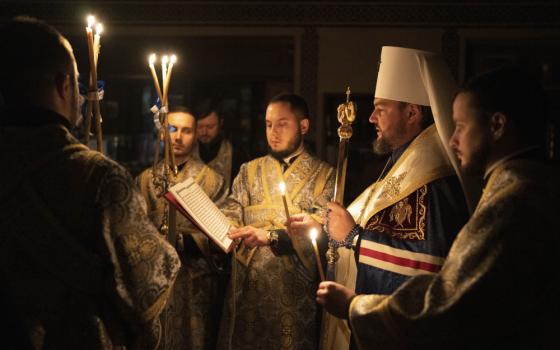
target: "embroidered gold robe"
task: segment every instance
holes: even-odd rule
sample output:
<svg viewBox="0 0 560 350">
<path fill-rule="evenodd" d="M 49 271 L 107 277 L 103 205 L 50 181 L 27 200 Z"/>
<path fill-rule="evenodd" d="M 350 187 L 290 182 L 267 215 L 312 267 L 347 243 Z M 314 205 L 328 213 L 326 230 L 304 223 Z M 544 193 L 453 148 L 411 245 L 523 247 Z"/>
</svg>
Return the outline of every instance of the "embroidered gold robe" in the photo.
<svg viewBox="0 0 560 350">
<path fill-rule="evenodd" d="M 209 166 L 224 178 L 225 185 L 229 192 L 229 190 L 231 183 L 232 172 L 233 162 L 233 149 L 232 145 L 230 141 L 226 139 L 221 139 L 220 146 L 216 156 L 206 164 Z M 193 156 L 196 158 L 200 158 L 199 151 L 199 147 L 198 142 L 193 150 Z"/>
<path fill-rule="evenodd" d="M 39 109 L 18 114 L 18 118 L 29 118 L 42 125 L 0 128 L 0 161 L 2 165 L 0 199 L 3 207 L 0 213 L 0 256 L 2 348 L 11 349 L 154 349 L 159 339 L 158 316 L 162 309 L 178 270 L 180 262 L 173 248 L 165 242 L 145 214 L 145 203 L 126 170 L 100 153 L 92 151 L 80 144 L 59 121 L 62 117 L 48 111 Z"/>
<path fill-rule="evenodd" d="M 440 272 L 413 277 L 391 296 L 361 295 L 354 298 L 349 309 L 351 328 L 360 349 L 480 349 L 484 348 L 551 349 L 558 347 L 556 319 L 560 311 L 559 288 L 560 273 L 556 262 L 560 245 L 560 236 L 556 225 L 560 200 L 559 170 L 536 160 L 519 158 L 505 161 L 491 172 L 480 201 L 473 215 L 459 233 Z"/>
<path fill-rule="evenodd" d="M 161 317 L 163 332 L 159 349 L 207 349 L 215 347 L 215 343 L 219 328 L 219 323 L 222 305 L 218 300 L 222 300 L 225 292 L 225 272 L 221 270 L 225 256 L 219 252 L 219 248 L 213 247 L 207 236 L 202 233 L 186 218 L 177 212 L 176 225 L 178 236 L 178 252 L 183 263 L 179 273 L 168 303 Z M 184 165 L 176 176 L 170 174 L 172 185 L 192 177 L 212 200 L 217 203 L 223 200 L 226 194 L 226 188 L 222 177 L 198 159 L 191 158 Z M 158 196 L 152 180 L 152 168 L 148 168 L 137 179 L 148 206 L 149 216 L 156 226 L 161 225 L 163 218 L 166 200 Z"/>
<path fill-rule="evenodd" d="M 290 242 L 289 247 L 275 255 L 269 247 L 258 247 L 248 251 L 242 244 L 232 268 L 232 274 L 220 334 L 219 349 L 313 349 L 317 347 L 318 318 L 315 297 L 315 293 L 318 283 L 318 274 L 312 246 L 308 237 L 285 237 Z M 234 181 L 231 194 L 223 207 L 224 212 L 239 226 L 248 225 L 268 230 L 285 228 L 286 217 L 278 184 L 284 180 L 286 184 L 286 195 L 290 213 L 310 212 L 317 207 L 322 207 L 332 198 L 334 185 L 334 171 L 330 166 L 304 151 L 283 174 L 279 162 L 271 156 L 262 157 L 242 165 L 240 172 Z"/>
</svg>

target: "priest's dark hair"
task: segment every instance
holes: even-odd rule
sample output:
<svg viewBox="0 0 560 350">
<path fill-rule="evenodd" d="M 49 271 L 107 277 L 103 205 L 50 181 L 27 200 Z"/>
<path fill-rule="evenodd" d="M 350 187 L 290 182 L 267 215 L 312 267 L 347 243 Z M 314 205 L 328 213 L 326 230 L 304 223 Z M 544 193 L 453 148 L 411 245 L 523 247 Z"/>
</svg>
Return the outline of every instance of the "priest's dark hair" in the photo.
<svg viewBox="0 0 560 350">
<path fill-rule="evenodd" d="M 489 122 L 489 118 L 495 113 L 503 113 L 522 139 L 532 144 L 540 144 L 545 140 L 547 103 L 546 94 L 538 79 L 528 69 L 514 65 L 508 65 L 499 67 L 476 76 L 469 80 L 458 93 L 468 93 L 472 95 L 474 107 L 477 111 L 477 116 L 481 122 L 485 123 Z"/>
<path fill-rule="evenodd" d="M 309 118 L 309 109 L 307 104 L 304 98 L 298 95 L 294 94 L 280 94 L 273 97 L 269 102 L 269 104 L 274 103 L 288 103 L 292 112 L 299 120 Z"/>
<path fill-rule="evenodd" d="M 206 98 L 201 101 L 195 106 L 194 111 L 194 115 L 197 120 L 203 119 L 207 117 L 212 113 L 215 113 L 218 117 L 218 119 L 223 119 L 223 105 L 219 99 L 213 98 Z"/>
<path fill-rule="evenodd" d="M 0 91 L 6 104 L 11 105 L 31 102 L 41 94 L 47 86 L 54 83 L 57 74 L 74 74 L 73 64 L 74 60 L 72 50 L 67 40 L 53 27 L 42 21 L 29 17 L 17 17 L 0 27 L 0 47 L 4 48 L 0 58 Z"/>
<path fill-rule="evenodd" d="M 181 113 L 192 114 L 191 110 L 187 107 L 185 106 L 179 105 L 177 106 L 173 106 L 169 108 L 169 113 Z"/>
</svg>

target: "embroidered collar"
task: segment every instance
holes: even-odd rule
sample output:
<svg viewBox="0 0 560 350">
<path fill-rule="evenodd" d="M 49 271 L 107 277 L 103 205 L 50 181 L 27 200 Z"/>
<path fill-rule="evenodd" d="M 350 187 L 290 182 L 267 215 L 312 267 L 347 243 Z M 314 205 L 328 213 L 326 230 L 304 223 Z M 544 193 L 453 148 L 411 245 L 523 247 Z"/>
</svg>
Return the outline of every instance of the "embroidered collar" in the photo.
<svg viewBox="0 0 560 350">
<path fill-rule="evenodd" d="M 534 145 L 532 146 L 526 147 L 519 150 L 513 152 L 508 155 L 503 157 L 488 167 L 487 168 L 484 175 L 484 180 L 486 181 L 492 172 L 507 161 L 517 157 L 525 153 L 538 149 L 539 147 L 538 145 Z"/>
</svg>

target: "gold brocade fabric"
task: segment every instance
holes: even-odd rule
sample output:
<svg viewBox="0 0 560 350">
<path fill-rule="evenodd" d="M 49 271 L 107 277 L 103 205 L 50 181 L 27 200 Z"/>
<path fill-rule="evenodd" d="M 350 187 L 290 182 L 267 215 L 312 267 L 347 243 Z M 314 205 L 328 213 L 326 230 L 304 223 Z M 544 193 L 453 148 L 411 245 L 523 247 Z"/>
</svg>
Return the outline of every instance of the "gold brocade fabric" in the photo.
<svg viewBox="0 0 560 350">
<path fill-rule="evenodd" d="M 229 190 L 231 183 L 231 176 L 233 156 L 233 150 L 231 142 L 225 138 L 221 142 L 220 147 L 216 156 L 216 157 L 209 162 L 207 164 L 214 170 L 224 178 L 225 186 Z M 198 148 L 198 144 L 195 145 L 197 146 L 193 148 L 193 158 L 200 158 Z"/>
<path fill-rule="evenodd" d="M 180 265 L 177 255 L 171 246 L 165 242 L 145 214 L 145 203 L 126 170 L 106 157 L 83 146 L 61 125 L 51 124 L 40 127 L 0 129 L 0 159 L 3 169 L 0 176 L 2 209 L 0 213 L 0 264 L 2 321 L 9 320 L 17 327 L 9 327 L 10 336 L 2 336 L 2 347 L 10 350 L 9 340 L 16 338 L 14 349 L 152 349 L 158 344 L 160 333 L 158 317 L 164 305 Z"/>
<path fill-rule="evenodd" d="M 360 220 L 359 224 L 364 227 L 373 215 L 405 198 L 421 187 L 437 179 L 453 174 L 454 171 L 442 145 L 434 125 L 432 125 L 420 133 L 412 142 L 382 180 L 373 184 L 360 195 L 348 208 L 355 220 Z"/>
<path fill-rule="evenodd" d="M 316 310 L 315 293 L 318 283 L 318 275 L 312 245 L 307 237 L 291 237 L 293 251 L 274 255 L 269 247 L 256 247 L 247 260 L 234 262 L 220 333 L 219 349 L 316 349 L 318 342 L 318 320 Z M 270 156 L 259 158 L 242 165 L 241 169 L 233 184 L 232 193 L 221 209 L 238 225 L 250 225 L 268 230 L 284 228 L 286 218 L 278 184 L 285 180 L 287 192 L 286 197 L 291 214 L 322 207 L 332 198 L 334 185 L 334 172 L 331 166 L 304 152 L 291 165 L 283 175 L 279 162 Z"/>
<path fill-rule="evenodd" d="M 553 321 L 560 313 L 559 288 L 560 273 L 557 267 L 557 259 L 560 242 L 557 226 L 560 194 L 558 169 L 538 161 L 527 159 L 512 159 L 501 164 L 490 174 L 481 199 L 473 215 L 459 233 L 440 272 L 434 275 L 422 275 L 412 278 L 391 296 L 365 295 L 355 297 L 350 307 L 350 319 L 354 335 L 360 349 L 465 349 L 486 348 L 557 349 L 557 322 Z"/>
<path fill-rule="evenodd" d="M 224 288 L 220 283 L 220 277 L 216 269 L 217 262 L 214 258 L 214 254 L 219 248 L 211 248 L 208 237 L 201 232 L 187 219 L 177 212 L 177 233 L 183 237 L 179 241 L 186 241 L 189 235 L 194 241 L 198 251 L 184 251 L 179 243 L 178 252 L 183 263 L 174 286 L 168 303 L 161 317 L 162 329 L 162 338 L 159 349 L 209 349 L 214 348 L 218 332 L 220 315 L 223 305 L 215 300 L 223 298 Z M 171 186 L 192 177 L 212 200 L 219 204 L 224 198 L 227 190 L 222 177 L 198 159 L 189 159 L 176 176 L 170 174 L 171 180 Z M 148 210 L 149 216 L 156 226 L 161 225 L 164 213 L 164 206 L 168 205 L 166 200 L 157 196 L 157 192 L 152 181 L 152 168 L 148 168 L 139 176 L 138 181 L 142 192 L 148 204 Z"/>
<path fill-rule="evenodd" d="M 348 210 L 356 221 L 363 227 L 379 222 L 383 224 L 382 216 L 386 216 L 385 223 L 395 227 L 401 238 L 411 235 L 418 235 L 415 239 L 423 239 L 425 222 L 426 206 L 420 199 L 425 195 L 425 187 L 429 182 L 449 175 L 453 173 L 453 168 L 447 157 L 434 124 L 426 129 L 415 138 L 383 179 L 371 185 L 349 205 Z M 348 347 L 350 339 L 350 330 L 345 322 L 330 315 L 326 315 L 326 329 L 322 343 L 323 350 L 336 350 L 330 344 L 343 344 Z M 339 248 L 340 257 L 336 265 L 336 281 L 354 290 L 357 271 L 354 252 Z M 408 230 L 403 227 L 400 229 L 396 217 L 408 219 L 408 212 L 399 213 L 393 212 L 395 220 L 391 220 L 392 209 L 402 202 L 405 210 L 407 204 L 405 202 L 409 196 L 417 197 L 415 202 L 423 204 L 411 212 L 415 213 L 414 227 Z"/>
</svg>

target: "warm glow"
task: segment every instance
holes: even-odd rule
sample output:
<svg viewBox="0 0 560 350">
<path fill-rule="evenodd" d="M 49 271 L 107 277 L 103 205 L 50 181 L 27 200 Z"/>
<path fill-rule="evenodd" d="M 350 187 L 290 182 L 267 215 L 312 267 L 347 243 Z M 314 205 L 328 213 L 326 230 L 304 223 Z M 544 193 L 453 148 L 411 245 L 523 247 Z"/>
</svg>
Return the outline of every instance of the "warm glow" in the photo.
<svg viewBox="0 0 560 350">
<path fill-rule="evenodd" d="M 163 65 L 167 65 L 168 61 L 169 61 L 169 57 L 166 55 L 165 54 L 162 58 L 162 63 Z"/>
<path fill-rule="evenodd" d="M 98 23 L 96 26 L 96 35 L 100 35 L 103 31 L 104 27 L 103 27 L 102 23 Z"/>
<path fill-rule="evenodd" d="M 89 15 L 88 17 L 87 15 L 87 20 L 88 28 L 90 28 L 90 30 L 95 23 L 95 16 L 91 15 Z"/>
<path fill-rule="evenodd" d="M 312 228 L 309 233 L 310 238 L 312 241 L 316 241 L 318 234 L 317 230 L 316 228 Z"/>
<path fill-rule="evenodd" d="M 177 59 L 177 56 L 173 54 L 174 55 L 171 55 L 170 59 L 170 63 L 172 64 L 176 63 Z"/>
<path fill-rule="evenodd" d="M 281 195 L 285 195 L 286 190 L 286 186 L 284 182 L 280 182 L 278 186 L 281 193 Z"/>
<path fill-rule="evenodd" d="M 154 65 L 154 64 L 156 61 L 157 56 L 155 55 L 157 54 L 153 53 L 149 56 L 149 63 L 150 65 Z"/>
</svg>

